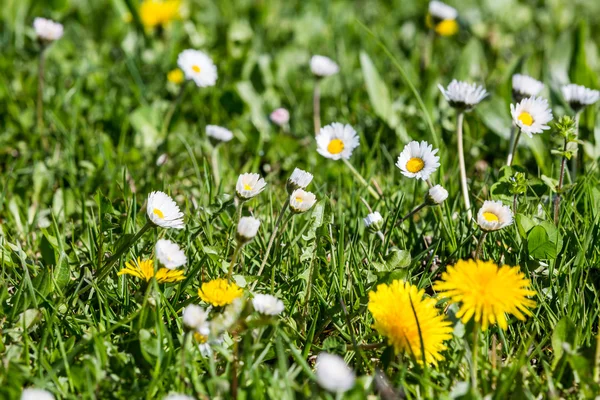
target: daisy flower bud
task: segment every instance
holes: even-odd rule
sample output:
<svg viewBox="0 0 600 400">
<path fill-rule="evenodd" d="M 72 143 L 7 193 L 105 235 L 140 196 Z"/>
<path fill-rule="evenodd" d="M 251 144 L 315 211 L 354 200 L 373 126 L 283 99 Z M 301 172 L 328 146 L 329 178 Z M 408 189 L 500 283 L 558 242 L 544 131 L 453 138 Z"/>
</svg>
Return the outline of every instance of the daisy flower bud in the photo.
<svg viewBox="0 0 600 400">
<path fill-rule="evenodd" d="M 284 305 L 282 301 L 276 297 L 268 294 L 255 294 L 252 302 L 254 309 L 258 312 L 265 315 L 275 316 L 281 314 L 284 309 Z"/>
<path fill-rule="evenodd" d="M 303 213 L 307 211 L 314 205 L 316 201 L 316 197 L 313 193 L 305 191 L 302 189 L 295 189 L 290 196 L 290 209 L 295 213 Z"/>
<path fill-rule="evenodd" d="M 295 168 L 287 182 L 286 189 L 290 195 L 294 190 L 299 189 L 305 189 L 311 182 L 313 178 L 312 174 L 298 168 Z"/>
<path fill-rule="evenodd" d="M 439 149 L 433 149 L 432 146 L 425 141 L 417 142 L 418 141 L 413 141 L 405 146 L 397 161 L 396 165 L 401 171 L 404 176 L 423 180 L 427 180 L 431 174 L 435 172 L 440 165 L 439 160 L 439 156 L 435 156 Z"/>
<path fill-rule="evenodd" d="M 327 77 L 339 73 L 339 67 L 334 61 L 327 57 L 319 55 L 314 55 L 310 61 L 310 66 L 312 73 L 318 77 Z"/>
<path fill-rule="evenodd" d="M 217 69 L 212 60 L 208 55 L 201 51 L 190 49 L 188 49 L 181 52 L 178 57 L 177 63 L 179 67 L 184 73 L 187 80 L 193 80 L 198 87 L 205 87 L 214 86 L 218 77 L 217 73 Z"/>
<path fill-rule="evenodd" d="M 518 102 L 525 98 L 539 95 L 544 88 L 544 84 L 541 82 L 527 75 L 516 74 L 512 76 L 512 94 L 514 99 Z"/>
<path fill-rule="evenodd" d="M 54 396 L 48 391 L 43 389 L 33 388 L 27 388 L 22 391 L 21 400 L 54 400 Z"/>
<path fill-rule="evenodd" d="M 383 218 L 380 213 L 376 211 L 376 212 L 371 213 L 369 214 L 363 219 L 365 226 L 370 233 L 375 233 L 378 231 L 380 231 L 383 225 Z"/>
<path fill-rule="evenodd" d="M 229 130 L 223 127 L 218 126 L 214 125 L 206 125 L 206 135 L 210 138 L 214 139 L 219 142 L 226 142 L 230 141 L 233 137 L 233 133 Z"/>
<path fill-rule="evenodd" d="M 333 123 L 321 128 L 320 131 L 316 137 L 317 149 L 318 153 L 327 158 L 335 160 L 344 159 L 349 159 L 354 149 L 359 146 L 359 138 L 356 132 L 352 126 L 348 124 L 344 125 L 340 123 Z"/>
<path fill-rule="evenodd" d="M 52 20 L 39 17 L 34 19 L 33 26 L 36 34 L 39 39 L 43 41 L 50 42 L 60 39 L 63 35 L 64 31 L 63 25 L 57 22 L 52 21 Z"/>
<path fill-rule="evenodd" d="M 488 94 L 484 87 L 476 84 L 471 84 L 453 79 L 446 89 L 439 84 L 438 87 L 442 94 L 452 107 L 462 110 L 469 111 L 482 101 Z"/>
<path fill-rule="evenodd" d="M 164 397 L 163 400 L 195 400 L 193 397 L 183 394 L 176 393 L 172 393 Z"/>
<path fill-rule="evenodd" d="M 259 176 L 261 175 L 254 173 L 245 173 L 240 175 L 236 184 L 236 189 L 237 195 L 241 200 L 245 201 L 250 199 L 254 197 L 264 190 L 266 183 L 264 179 Z"/>
<path fill-rule="evenodd" d="M 180 249 L 178 245 L 170 240 L 164 239 L 159 239 L 156 244 L 155 248 L 156 256 L 160 263 L 164 265 L 168 269 L 174 269 L 184 265 L 187 261 L 187 259 L 184 251 Z"/>
<path fill-rule="evenodd" d="M 571 108 L 576 112 L 580 111 L 587 106 L 596 103 L 600 98 L 600 92 L 596 90 L 589 89 L 583 86 L 574 84 L 564 85 L 561 89 L 564 99 L 568 102 Z"/>
<path fill-rule="evenodd" d="M 147 215 L 151 222 L 158 226 L 165 228 L 184 229 L 183 215 L 178 206 L 170 196 L 160 191 L 156 191 L 149 194 L 147 201 Z"/>
<path fill-rule="evenodd" d="M 477 215 L 477 222 L 481 229 L 487 232 L 499 230 L 512 224 L 513 220 L 513 214 L 510 208 L 499 201 L 488 201 L 490 200 L 484 202 Z"/>
<path fill-rule="evenodd" d="M 239 222 L 237 228 L 237 239 L 240 244 L 243 244 L 253 239 L 256 235 L 260 226 L 260 220 L 253 217 L 242 217 Z"/>
<path fill-rule="evenodd" d="M 290 117 L 289 111 L 287 109 L 283 108 L 279 108 L 275 110 L 270 114 L 270 118 L 273 123 L 281 127 L 282 126 L 286 125 L 289 121 Z"/>
<path fill-rule="evenodd" d="M 343 359 L 336 355 L 322 352 L 317 356 L 316 367 L 316 373 L 317 381 L 322 388 L 334 393 L 342 393 L 351 389 L 355 383 L 355 374 L 347 365 Z"/>
<path fill-rule="evenodd" d="M 196 331 L 204 335 L 208 335 L 210 331 L 209 327 L 208 312 L 203 308 L 195 304 L 191 304 L 184 308 L 183 312 L 182 321 L 185 327 L 191 330 Z"/>
<path fill-rule="evenodd" d="M 426 201 L 428 205 L 438 205 L 442 203 L 447 199 L 448 195 L 448 191 L 439 184 L 430 188 L 426 197 Z"/>
<path fill-rule="evenodd" d="M 539 134 L 550 128 L 547 123 L 551 121 L 553 117 L 552 112 L 546 99 L 539 97 L 531 97 L 523 100 L 515 105 L 511 104 L 510 107 L 512 117 L 515 124 L 520 128 L 522 132 L 526 133 L 529 137 L 533 137 L 533 134 Z"/>
</svg>

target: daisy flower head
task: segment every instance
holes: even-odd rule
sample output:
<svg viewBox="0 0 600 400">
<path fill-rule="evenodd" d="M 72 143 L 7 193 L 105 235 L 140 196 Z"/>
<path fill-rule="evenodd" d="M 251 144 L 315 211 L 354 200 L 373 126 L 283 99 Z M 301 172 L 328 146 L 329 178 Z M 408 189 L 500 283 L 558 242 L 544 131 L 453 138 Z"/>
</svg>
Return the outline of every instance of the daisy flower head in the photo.
<svg viewBox="0 0 600 400">
<path fill-rule="evenodd" d="M 446 349 L 444 342 L 451 338 L 453 329 L 450 322 L 441 315 L 436 307 L 436 300 L 425 296 L 424 290 L 402 280 L 395 280 L 388 284 L 378 284 L 376 291 L 369 292 L 369 299 L 368 308 L 375 321 L 374 326 L 378 332 L 387 338 L 390 344 L 394 346 L 396 352 L 401 352 L 413 355 L 416 361 L 420 363 L 425 359 L 426 363 L 435 365 L 444 358 L 441 353 Z M 421 353 L 423 347 L 425 354 Z"/>
<path fill-rule="evenodd" d="M 156 257 L 161 264 L 168 269 L 173 269 L 177 268 L 186 264 L 187 258 L 184 251 L 175 243 L 167 239 L 160 239 L 156 242 L 155 249 Z"/>
<path fill-rule="evenodd" d="M 34 19 L 33 25 L 36 35 L 40 41 L 51 42 L 59 39 L 63 36 L 64 30 L 63 25 L 57 22 L 44 18 L 38 17 Z"/>
<path fill-rule="evenodd" d="M 177 63 L 180 69 L 184 72 L 186 79 L 193 80 L 198 87 L 207 87 L 215 85 L 217 78 L 217 69 L 212 60 L 207 54 L 201 51 L 192 49 L 188 49 L 181 52 L 178 56 Z"/>
<path fill-rule="evenodd" d="M 485 200 L 477 215 L 477 222 L 481 229 L 487 232 L 499 230 L 512 224 L 513 220 L 513 214 L 510 208 L 502 203 L 501 201 L 495 201 Z"/>
<path fill-rule="evenodd" d="M 233 133 L 229 130 L 223 127 L 214 125 L 206 125 L 206 134 L 209 138 L 214 139 L 219 142 L 229 142 L 233 137 Z"/>
<path fill-rule="evenodd" d="M 203 357 L 212 357 L 213 353 L 212 345 L 216 344 L 220 344 L 224 341 L 222 338 L 218 338 L 210 340 L 208 335 L 204 335 L 196 331 L 193 336 L 195 341 L 198 345 L 198 349 Z"/>
<path fill-rule="evenodd" d="M 352 126 L 348 124 L 344 125 L 336 122 L 321 128 L 316 138 L 317 148 L 318 153 L 327 158 L 335 160 L 344 159 L 346 160 L 350 158 L 354 149 L 359 146 L 359 138 L 356 132 Z"/>
<path fill-rule="evenodd" d="M 426 197 L 427 204 L 432 205 L 438 205 L 443 203 L 448 197 L 448 191 L 439 184 L 430 188 Z"/>
<path fill-rule="evenodd" d="M 312 73 L 318 77 L 326 77 L 339 73 L 339 65 L 329 58 L 324 56 L 318 55 L 314 55 L 310 61 L 310 66 Z"/>
<path fill-rule="evenodd" d="M 230 282 L 226 279 L 215 279 L 208 282 L 203 283 L 200 289 L 198 289 L 198 295 L 203 301 L 217 307 L 225 306 L 232 303 L 236 299 L 242 296 L 243 290 L 234 283 Z"/>
<path fill-rule="evenodd" d="M 160 25 L 164 26 L 173 20 L 180 17 L 181 0 L 144 0 L 140 6 L 139 15 L 143 25 L 148 29 L 151 29 Z"/>
<path fill-rule="evenodd" d="M 237 227 L 237 233 L 236 237 L 239 243 L 246 243 L 253 239 L 257 234 L 258 230 L 260 226 L 260 220 L 253 217 L 241 217 Z"/>
<path fill-rule="evenodd" d="M 253 308 L 258 312 L 265 315 L 275 316 L 281 314 L 284 309 L 284 305 L 282 301 L 276 297 L 268 294 L 255 294 L 252 300 Z"/>
<path fill-rule="evenodd" d="M 295 168 L 287 182 L 286 189 L 290 195 L 294 190 L 299 189 L 305 189 L 311 182 L 313 178 L 312 174 L 298 168 Z"/>
<path fill-rule="evenodd" d="M 176 85 L 180 85 L 186 79 L 182 70 L 178 68 L 176 68 L 168 72 L 167 76 L 167 80 L 172 83 Z"/>
<path fill-rule="evenodd" d="M 587 106 L 596 103 L 600 98 L 600 92 L 597 90 L 590 89 L 580 85 L 572 84 L 568 84 L 561 88 L 564 99 L 568 102 L 571 108 L 576 112 L 580 111 Z"/>
<path fill-rule="evenodd" d="M 256 173 L 244 173 L 239 176 L 236 185 L 236 192 L 239 199 L 245 201 L 250 199 L 254 197 L 264 190 L 266 183 L 264 179 L 260 175 Z"/>
<path fill-rule="evenodd" d="M 160 227 L 167 228 L 182 229 L 184 228 L 183 215 L 178 206 L 172 198 L 163 192 L 159 191 L 154 191 L 149 194 L 147 201 L 147 215 L 151 222 Z"/>
<path fill-rule="evenodd" d="M 354 373 L 340 356 L 323 352 L 321 352 L 317 357 L 315 368 L 316 377 L 319 385 L 326 390 L 333 393 L 343 393 L 349 390 L 354 386 L 356 378 Z"/>
<path fill-rule="evenodd" d="M 184 394 L 175 393 L 171 393 L 164 397 L 163 400 L 196 400 L 192 397 Z"/>
<path fill-rule="evenodd" d="M 539 95 L 544 88 L 544 84 L 541 82 L 529 76 L 520 74 L 516 74 L 512 76 L 512 94 L 514 99 L 518 102 L 525 98 Z"/>
<path fill-rule="evenodd" d="M 371 232 L 374 233 L 382 229 L 383 223 L 383 218 L 381 214 L 377 211 L 374 212 L 369 214 L 363 219 L 365 227 Z"/>
<path fill-rule="evenodd" d="M 290 114 L 288 110 L 284 108 L 277 108 L 277 109 L 273 111 L 270 115 L 270 120 L 275 124 L 281 127 L 282 126 L 286 125 L 289 121 L 290 117 Z"/>
<path fill-rule="evenodd" d="M 451 36 L 457 33 L 459 29 L 459 26 L 457 21 L 458 13 L 456 9 L 440 1 L 433 0 L 429 3 L 426 23 L 429 28 L 433 28 L 435 32 L 442 36 Z"/>
<path fill-rule="evenodd" d="M 485 98 L 489 95 L 484 87 L 479 85 L 453 79 L 446 89 L 441 85 L 437 85 L 442 94 L 452 107 L 461 110 L 470 111 Z"/>
<path fill-rule="evenodd" d="M 22 392 L 20 400 L 54 400 L 54 396 L 48 391 L 43 389 L 33 388 L 25 388 Z"/>
<path fill-rule="evenodd" d="M 418 142 L 416 141 L 412 141 L 405 146 L 398 158 L 396 165 L 401 171 L 404 176 L 417 179 L 426 180 L 437 170 L 440 165 L 439 160 L 439 156 L 436 155 L 439 149 L 433 149 L 432 146 L 425 141 Z"/>
<path fill-rule="evenodd" d="M 316 202 L 316 196 L 312 193 L 306 191 L 302 189 L 295 189 L 290 196 L 290 201 L 289 206 L 293 213 L 303 213 L 309 210 Z"/>
<path fill-rule="evenodd" d="M 520 270 L 519 266 L 513 267 L 505 265 L 501 267 L 490 261 L 460 260 L 453 266 L 449 266 L 441 276 L 441 280 L 436 282 L 433 287 L 438 292 L 440 297 L 447 298 L 453 303 L 459 304 L 459 310 L 456 316 L 466 323 L 474 317 L 475 322 L 480 323 L 484 332 L 490 325 L 497 324 L 503 330 L 507 330 L 507 314 L 511 314 L 520 320 L 525 320 L 526 316 L 532 315 L 530 308 L 535 306 L 536 302 L 528 297 L 536 296 L 536 292 L 530 289 L 530 282 Z"/>
<path fill-rule="evenodd" d="M 185 327 L 191 330 L 199 332 L 200 334 L 207 335 L 209 334 L 210 328 L 208 317 L 208 311 L 203 308 L 195 304 L 191 304 L 184 308 L 182 317 L 182 321 Z"/>
<path fill-rule="evenodd" d="M 551 128 L 546 124 L 551 121 L 553 117 L 552 112 L 546 99 L 539 97 L 530 97 L 524 99 L 515 105 L 511 104 L 510 107 L 513 122 L 519 127 L 522 132 L 526 133 L 529 137 L 533 137 L 533 134 L 539 134 Z"/>
<path fill-rule="evenodd" d="M 177 282 L 185 279 L 184 271 L 180 270 L 170 270 L 166 268 L 161 268 L 155 272 L 153 260 L 142 260 L 138 257 L 136 261 L 132 262 L 126 262 L 125 267 L 118 272 L 117 276 L 126 275 L 134 276 L 148 282 L 154 277 L 158 283 L 168 283 Z"/>
</svg>

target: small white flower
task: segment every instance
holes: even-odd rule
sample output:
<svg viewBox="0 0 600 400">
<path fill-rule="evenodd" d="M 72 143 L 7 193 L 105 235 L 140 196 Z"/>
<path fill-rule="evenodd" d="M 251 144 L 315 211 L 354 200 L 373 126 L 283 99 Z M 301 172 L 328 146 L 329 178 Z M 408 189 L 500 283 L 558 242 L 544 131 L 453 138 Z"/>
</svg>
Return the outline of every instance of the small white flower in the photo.
<svg viewBox="0 0 600 400">
<path fill-rule="evenodd" d="M 456 9 L 440 1 L 433 0 L 429 4 L 428 11 L 431 16 L 437 19 L 444 20 L 453 20 L 457 18 L 458 14 Z"/>
<path fill-rule="evenodd" d="M 195 304 L 191 304 L 184 308 L 183 313 L 182 319 L 184 326 L 191 330 L 195 331 L 203 335 L 208 335 L 210 332 L 210 324 L 208 318 L 209 315 L 207 310 Z"/>
<path fill-rule="evenodd" d="M 311 182 L 313 178 L 312 174 L 298 168 L 295 168 L 287 182 L 287 187 L 288 193 L 290 193 L 297 189 L 305 189 Z"/>
<path fill-rule="evenodd" d="M 156 244 L 155 247 L 156 256 L 160 263 L 165 267 L 169 269 L 174 269 L 186 264 L 187 260 L 185 253 L 177 244 L 169 240 L 165 239 L 159 239 Z"/>
<path fill-rule="evenodd" d="M 187 80 L 193 80 L 198 87 L 207 87 L 215 85 L 217 78 L 217 69 L 212 60 L 208 55 L 201 51 L 190 49 L 188 49 L 181 52 L 178 56 L 177 64 L 184 73 Z"/>
<path fill-rule="evenodd" d="M 252 302 L 254 309 L 258 312 L 262 314 L 274 316 L 278 315 L 282 313 L 284 309 L 284 305 L 282 301 L 276 297 L 268 294 L 255 294 Z"/>
<path fill-rule="evenodd" d="M 164 397 L 163 400 L 195 400 L 193 397 L 183 394 L 176 393 L 172 393 Z"/>
<path fill-rule="evenodd" d="M 427 198 L 427 202 L 430 204 L 434 205 L 438 205 L 442 203 L 448 198 L 448 194 L 447 190 L 440 185 L 439 184 L 430 188 L 428 192 Z"/>
<path fill-rule="evenodd" d="M 365 226 L 365 227 L 369 228 L 370 227 L 375 226 L 379 229 L 380 229 L 383 219 L 382 215 L 378 212 L 377 211 L 366 215 L 368 216 L 363 219 Z"/>
<path fill-rule="evenodd" d="M 279 108 L 275 110 L 270 114 L 270 118 L 272 122 L 279 126 L 283 126 L 287 124 L 289 122 L 290 116 L 289 112 L 287 109 L 283 108 Z"/>
<path fill-rule="evenodd" d="M 60 39 L 63 35 L 64 32 L 63 25 L 48 19 L 38 17 L 34 19 L 33 25 L 36 34 L 39 39 L 50 42 Z"/>
<path fill-rule="evenodd" d="M 523 98 L 535 96 L 539 95 L 544 88 L 544 84 L 541 82 L 529 76 L 520 74 L 516 74 L 512 76 L 512 88 L 513 96 L 517 101 L 521 101 Z"/>
<path fill-rule="evenodd" d="M 305 191 L 301 188 L 294 190 L 290 196 L 290 209 L 295 213 L 302 213 L 307 211 L 314 205 L 316 201 L 316 197 L 313 193 Z"/>
<path fill-rule="evenodd" d="M 335 160 L 344 159 L 349 159 L 354 149 L 359 146 L 359 138 L 356 132 L 352 126 L 348 124 L 344 125 L 336 122 L 321 128 L 320 131 L 316 137 L 317 149 L 318 153 L 327 158 Z"/>
<path fill-rule="evenodd" d="M 587 106 L 596 103 L 600 98 L 600 92 L 597 90 L 589 89 L 583 86 L 574 84 L 570 84 L 562 87 L 562 92 L 565 99 L 569 104 L 574 111 L 579 111 Z"/>
<path fill-rule="evenodd" d="M 443 95 L 452 107 L 461 109 L 470 110 L 484 99 L 488 94 L 484 87 L 476 84 L 472 84 L 454 79 L 451 82 L 445 90 L 443 86 L 438 85 L 439 90 L 441 91 Z"/>
<path fill-rule="evenodd" d="M 325 77 L 333 75 L 339 72 L 339 67 L 334 61 L 327 57 L 319 55 L 314 55 L 310 61 L 310 67 L 313 74 L 319 77 Z"/>
<path fill-rule="evenodd" d="M 484 202 L 477 215 L 477 222 L 481 229 L 485 231 L 496 231 L 512 224 L 513 220 L 513 214 L 510 208 L 499 201 L 488 201 L 490 200 Z"/>
<path fill-rule="evenodd" d="M 233 133 L 229 130 L 223 127 L 218 126 L 214 125 L 206 125 L 206 135 L 211 138 L 215 139 L 222 142 L 226 142 L 230 141 L 233 137 Z"/>
<path fill-rule="evenodd" d="M 264 179 L 260 177 L 260 175 L 256 173 L 244 173 L 239 176 L 236 185 L 236 192 L 240 199 L 244 200 L 248 200 L 254 197 L 264 190 L 266 183 Z"/>
<path fill-rule="evenodd" d="M 260 220 L 253 217 L 242 217 L 238 223 L 237 232 L 237 237 L 240 242 L 247 242 L 254 238 L 256 235 L 260 226 Z"/>
<path fill-rule="evenodd" d="M 355 374 L 346 364 L 344 360 L 339 356 L 323 352 L 322 352 L 317 356 L 316 367 L 316 373 L 317 381 L 322 388 L 334 393 L 342 393 L 351 389 L 355 383 Z"/>
<path fill-rule="evenodd" d="M 158 226 L 165 228 L 184 229 L 183 215 L 178 206 L 170 196 L 160 191 L 156 191 L 149 194 L 147 201 L 147 215 L 151 222 Z"/>
<path fill-rule="evenodd" d="M 223 341 L 222 336 L 215 339 L 209 339 L 208 335 L 204 335 L 199 333 L 195 333 L 194 338 L 198 344 L 198 348 L 202 356 L 206 358 L 213 356 L 213 351 L 212 346 L 217 344 L 221 344 Z"/>
<path fill-rule="evenodd" d="M 551 121 L 553 117 L 551 109 L 549 107 L 547 100 L 540 97 L 529 97 L 514 105 L 510 104 L 511 113 L 514 123 L 525 133 L 531 138 L 535 134 L 539 134 L 550 128 L 547 123 Z"/>
<path fill-rule="evenodd" d="M 54 396 L 49 392 L 43 389 L 33 388 L 27 388 L 22 391 L 21 400 L 54 400 Z"/>
<path fill-rule="evenodd" d="M 439 156 L 436 156 L 438 149 L 433 150 L 431 145 L 424 141 L 419 142 L 415 141 L 412 141 L 405 146 L 397 161 L 396 166 L 401 169 L 402 174 L 410 178 L 414 178 L 423 180 L 427 180 L 431 174 L 435 172 L 440 165 L 439 160 Z"/>
</svg>

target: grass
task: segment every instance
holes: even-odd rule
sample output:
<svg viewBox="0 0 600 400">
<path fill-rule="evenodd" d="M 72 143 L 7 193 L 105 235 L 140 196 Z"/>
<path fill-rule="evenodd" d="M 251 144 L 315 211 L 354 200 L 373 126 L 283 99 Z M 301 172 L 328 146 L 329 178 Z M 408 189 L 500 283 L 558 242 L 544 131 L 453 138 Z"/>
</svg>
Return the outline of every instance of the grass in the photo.
<svg viewBox="0 0 600 400">
<path fill-rule="evenodd" d="M 448 264 L 473 257 L 480 233 L 463 210 L 456 154 L 455 114 L 436 88 L 454 78 L 484 83 L 492 96 L 465 117 L 466 162 L 474 208 L 490 197 L 512 204 L 513 198 L 506 190 L 512 172 L 503 168 L 510 141 L 510 75 L 519 71 L 542 79 L 556 116 L 572 113 L 561 98 L 559 85 L 570 81 L 598 89 L 600 9 L 595 1 L 553 1 L 489 3 L 458 2 L 462 28 L 456 37 L 432 39 L 424 25 L 426 1 L 361 2 L 187 1 L 188 14 L 164 31 L 144 33 L 123 19 L 134 1 L 42 2 L 7 0 L 1 12 L 0 109 L 0 398 L 19 398 L 23 387 L 45 387 L 58 398 L 158 398 L 175 391 L 201 398 L 230 398 L 236 389 L 239 398 L 336 398 L 319 387 L 314 375 L 314 358 L 321 350 L 341 355 L 358 375 L 357 385 L 343 397 L 360 399 L 372 394 L 385 398 L 591 398 L 600 391 L 600 359 L 597 346 L 600 273 L 599 231 L 598 106 L 589 107 L 582 115 L 580 129 L 585 151 L 582 172 L 563 195 L 559 225 L 554 227 L 552 199 L 561 159 L 550 152 L 563 144 L 552 130 L 531 139 L 522 136 L 515 163 L 526 175 L 526 193 L 519 196 L 515 224 L 488 236 L 481 258 L 522 267 L 537 294 L 534 315 L 524 322 L 512 319 L 507 332 L 493 327 L 481 336 L 477 388 L 469 387 L 473 324 L 456 321 L 454 305 L 447 310 L 455 331 L 440 366 L 423 368 L 408 356 L 395 355 L 374 328 L 367 295 L 380 283 L 403 278 L 435 295 L 431 287 Z M 235 247 L 236 205 L 232 198 L 239 173 L 258 172 L 269 182 L 266 191 L 244 205 L 243 214 L 258 217 L 262 223 L 258 236 L 244 248 L 234 274 L 239 285 L 282 298 L 286 307 L 280 319 L 247 318 L 247 328 L 229 332 L 211 357 L 203 357 L 188 340 L 182 366 L 182 308 L 199 301 L 196 289 L 206 280 L 225 276 Z M 313 53 L 329 55 L 341 65 L 340 73 L 321 82 L 323 125 L 337 121 L 353 124 L 362 142 L 349 161 L 367 180 L 373 179 L 382 190 L 377 202 L 342 162 L 325 159 L 315 152 L 312 123 L 312 79 L 307 61 Z M 451 193 L 443 207 L 429 207 L 397 226 L 396 221 L 422 202 L 427 185 L 402 176 L 393 163 L 410 138 L 437 143 L 442 165 L 433 178 Z M 116 273 L 129 259 L 151 257 L 157 238 L 169 238 L 184 247 L 188 260 L 185 280 L 178 284 L 148 285 Z M 200 48 L 212 56 L 220 72 L 216 87 L 203 89 L 188 85 L 172 119 L 166 143 L 162 123 L 179 90 L 165 80 L 181 49 Z M 144 207 L 147 193 L 160 189 L 172 195 L 185 214 L 185 230 L 149 229 L 102 281 L 96 274 L 108 257 L 146 223 Z M 311 212 L 285 220 L 262 275 L 256 276 L 286 194 L 285 182 L 295 166 L 315 174 L 310 189 L 319 200 Z M 31 26 L 34 16 L 52 17 L 65 25 L 65 36 L 47 50 L 43 132 L 36 131 L 37 46 Z M 235 138 L 214 152 L 204 133 L 205 124 L 223 125 L 234 131 Z M 369 212 L 362 199 L 385 217 L 385 243 L 365 230 L 362 219 Z M 290 133 L 283 133 L 267 119 L 270 112 L 281 105 L 291 110 Z M 156 160 L 168 150 L 168 161 L 158 167 Z M 214 164 L 219 167 L 220 185 L 214 183 Z"/>
</svg>

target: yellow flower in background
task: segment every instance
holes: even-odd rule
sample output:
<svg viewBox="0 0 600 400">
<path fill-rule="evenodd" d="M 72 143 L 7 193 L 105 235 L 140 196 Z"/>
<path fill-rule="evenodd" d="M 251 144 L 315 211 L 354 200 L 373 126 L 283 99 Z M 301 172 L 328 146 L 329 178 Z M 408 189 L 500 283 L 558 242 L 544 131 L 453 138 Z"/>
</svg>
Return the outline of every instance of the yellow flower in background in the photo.
<svg viewBox="0 0 600 400">
<path fill-rule="evenodd" d="M 155 272 L 153 260 L 141 260 L 138 256 L 137 261 L 126 263 L 126 267 L 118 272 L 119 276 L 124 274 L 134 276 L 146 281 L 147 282 L 153 277 L 160 283 L 177 282 L 182 280 L 185 278 L 183 270 L 170 270 L 166 268 L 161 268 Z"/>
<path fill-rule="evenodd" d="M 448 20 L 443 20 L 436 25 L 435 28 L 435 32 L 442 36 L 450 36 L 454 35 L 458 32 L 459 28 L 459 26 L 456 20 L 452 19 Z"/>
<path fill-rule="evenodd" d="M 427 363 L 437 365 L 438 361 L 443 360 L 442 351 L 446 349 L 444 342 L 451 338 L 452 329 L 451 324 L 444 316 L 439 314 L 435 299 L 424 296 L 424 291 L 409 283 L 401 280 L 396 280 L 391 283 L 378 285 L 376 291 L 369 292 L 369 301 L 368 308 L 375 321 L 374 327 L 381 334 L 387 337 L 390 344 L 394 346 L 396 351 L 411 354 L 421 364 L 423 359 L 421 341 L 425 352 L 425 359 Z"/>
<path fill-rule="evenodd" d="M 440 1 L 433 0 L 429 3 L 428 12 L 426 19 L 426 24 L 429 29 L 433 28 L 435 32 L 441 36 L 451 36 L 456 34 L 459 30 L 459 25 L 457 21 L 458 13 L 456 9 Z"/>
<path fill-rule="evenodd" d="M 433 287 L 439 292 L 439 296 L 449 298 L 451 302 L 459 304 L 459 311 L 456 316 L 466 323 L 473 317 L 477 323 L 482 323 L 482 328 L 485 332 L 489 325 L 498 324 L 501 329 L 506 330 L 507 326 L 506 314 L 511 314 L 520 320 L 525 320 L 526 316 L 531 316 L 532 312 L 528 309 L 535 306 L 536 302 L 528 297 L 535 296 L 536 292 L 530 289 L 530 282 L 520 270 L 519 266 L 513 267 L 505 265 L 501 267 L 490 261 L 459 260 L 454 266 L 450 266 L 442 275 L 442 280 L 435 283 Z"/>
<path fill-rule="evenodd" d="M 180 12 L 181 0 L 144 0 L 141 5 L 139 11 L 140 17 L 142 22 L 145 27 L 150 29 L 155 27 L 158 25 L 165 25 L 175 19 L 180 17 Z"/>
<path fill-rule="evenodd" d="M 178 85 L 182 83 L 184 80 L 184 74 L 182 70 L 177 68 L 172 70 L 167 74 L 167 77 L 168 81 Z"/>
<path fill-rule="evenodd" d="M 198 289 L 198 296 L 204 301 L 214 306 L 222 306 L 230 304 L 237 298 L 241 297 L 244 291 L 234 283 L 230 282 L 226 279 L 216 279 L 211 281 L 203 283 L 200 289 Z"/>
</svg>

